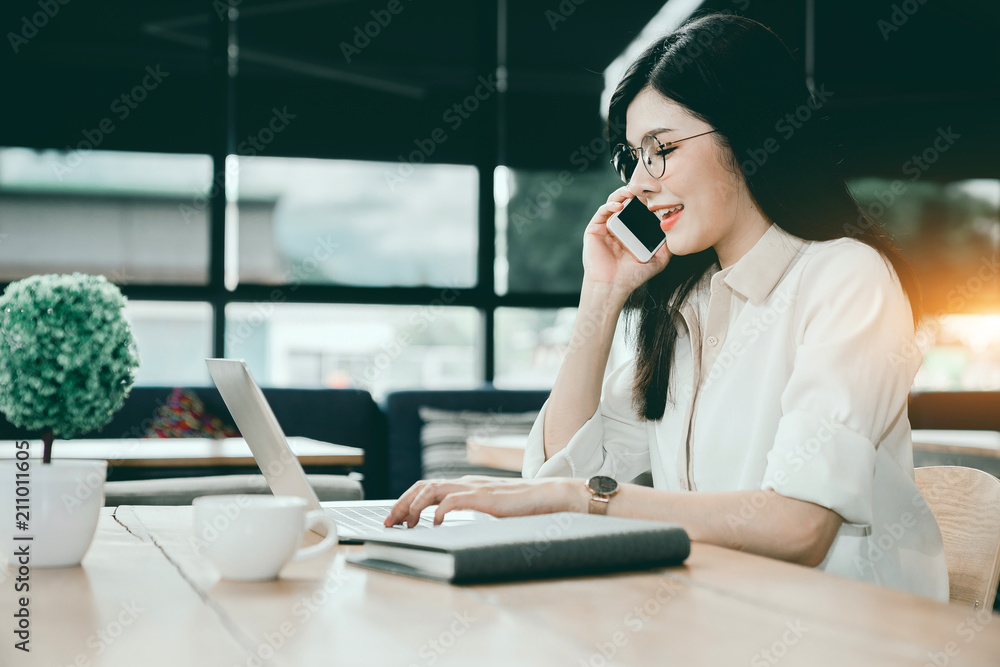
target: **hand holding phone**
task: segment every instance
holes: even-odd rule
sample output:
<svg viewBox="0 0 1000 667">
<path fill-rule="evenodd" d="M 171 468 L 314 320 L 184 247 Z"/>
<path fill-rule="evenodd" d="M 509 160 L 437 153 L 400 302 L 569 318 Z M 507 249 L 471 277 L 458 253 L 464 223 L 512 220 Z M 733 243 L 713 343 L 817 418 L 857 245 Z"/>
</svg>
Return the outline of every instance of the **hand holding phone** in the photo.
<svg viewBox="0 0 1000 667">
<path fill-rule="evenodd" d="M 665 243 L 666 237 L 660 226 L 659 218 L 647 209 L 645 205 L 636 197 L 632 197 L 627 202 L 624 207 L 609 218 L 607 224 L 608 231 L 617 238 L 626 249 L 641 263 L 648 263 L 660 247 Z"/>
</svg>

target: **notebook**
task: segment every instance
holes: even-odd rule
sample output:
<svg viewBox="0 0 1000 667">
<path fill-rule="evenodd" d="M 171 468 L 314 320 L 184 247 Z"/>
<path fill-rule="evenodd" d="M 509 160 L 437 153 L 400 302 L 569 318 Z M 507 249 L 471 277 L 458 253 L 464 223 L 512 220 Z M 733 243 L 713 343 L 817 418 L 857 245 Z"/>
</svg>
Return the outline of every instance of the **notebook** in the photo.
<svg viewBox="0 0 1000 667">
<path fill-rule="evenodd" d="M 467 584 L 572 575 L 594 574 L 671 566 L 683 563 L 690 553 L 690 538 L 678 524 L 564 512 L 552 514 L 507 518 L 489 522 L 474 522 L 444 531 L 435 530 L 398 533 L 365 540 L 363 552 L 347 556 L 347 561 L 361 567 L 456 584 Z"/>
</svg>

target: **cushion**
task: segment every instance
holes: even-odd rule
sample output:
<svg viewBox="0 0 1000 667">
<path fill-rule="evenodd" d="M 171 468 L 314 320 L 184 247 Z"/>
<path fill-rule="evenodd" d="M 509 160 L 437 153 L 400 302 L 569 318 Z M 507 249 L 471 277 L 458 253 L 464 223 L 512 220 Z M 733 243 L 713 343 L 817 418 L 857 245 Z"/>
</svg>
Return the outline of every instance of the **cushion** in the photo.
<svg viewBox="0 0 1000 667">
<path fill-rule="evenodd" d="M 467 442 L 470 437 L 486 437 L 504 435 L 520 435 L 527 436 L 538 415 L 538 411 L 518 413 L 455 411 L 448 411 L 422 406 L 418 410 L 422 421 L 421 440 L 423 477 L 427 479 L 450 479 L 468 475 L 488 475 L 506 477 L 520 477 L 520 473 L 511 471 L 470 464 L 467 458 Z"/>
<path fill-rule="evenodd" d="M 217 439 L 241 436 L 235 427 L 225 423 L 219 418 L 207 411 L 203 402 L 193 390 L 181 388 L 174 388 L 164 405 L 160 406 L 145 432 L 145 438 L 208 438 Z"/>
<path fill-rule="evenodd" d="M 190 505 L 194 498 L 205 495 L 240 494 L 271 494 L 270 490 L 262 474 L 250 475 L 230 475 L 125 481 L 111 481 L 105 483 L 105 506 L 132 505 Z M 345 475 L 306 475 L 320 501 L 363 500 L 361 484 Z"/>
<path fill-rule="evenodd" d="M 386 394 L 382 402 L 387 427 L 384 466 L 387 476 L 387 496 L 367 496 L 374 498 L 383 497 L 396 498 L 423 476 L 422 469 L 422 449 L 420 437 L 422 424 L 418 408 L 425 406 L 441 410 L 457 411 L 470 410 L 492 414 L 501 413 L 505 414 L 540 410 L 549 394 L 548 390 L 506 390 L 494 388 L 490 385 L 484 385 L 480 388 L 457 390 L 395 390 Z M 368 478 L 366 474 L 365 489 L 369 494 Z"/>
</svg>

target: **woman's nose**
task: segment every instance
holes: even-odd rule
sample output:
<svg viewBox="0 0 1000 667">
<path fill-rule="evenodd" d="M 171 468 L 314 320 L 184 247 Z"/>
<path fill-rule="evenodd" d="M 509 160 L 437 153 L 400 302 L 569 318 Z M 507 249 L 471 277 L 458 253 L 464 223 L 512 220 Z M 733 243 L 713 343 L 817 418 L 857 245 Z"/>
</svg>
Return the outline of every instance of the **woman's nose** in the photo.
<svg viewBox="0 0 1000 667">
<path fill-rule="evenodd" d="M 640 164 L 635 170 L 626 188 L 636 197 L 644 196 L 649 193 L 654 192 L 659 188 L 659 181 L 651 177 Z"/>
</svg>

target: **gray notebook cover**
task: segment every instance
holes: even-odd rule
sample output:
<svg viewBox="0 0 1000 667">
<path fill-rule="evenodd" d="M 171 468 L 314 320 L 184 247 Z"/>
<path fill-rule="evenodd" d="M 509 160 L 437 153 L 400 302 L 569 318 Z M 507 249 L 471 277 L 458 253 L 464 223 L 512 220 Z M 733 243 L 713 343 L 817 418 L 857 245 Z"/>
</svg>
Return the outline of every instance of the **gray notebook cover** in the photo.
<svg viewBox="0 0 1000 667">
<path fill-rule="evenodd" d="M 478 522 L 460 526 L 416 531 L 399 531 L 399 535 L 365 540 L 366 542 L 448 553 L 455 558 L 455 574 L 450 582 L 459 584 L 601 573 L 669 566 L 682 563 L 690 553 L 690 539 L 678 524 L 565 512 Z M 362 554 L 348 559 L 354 565 L 406 575 L 429 578 L 425 573 L 399 563 L 369 559 Z"/>
</svg>

